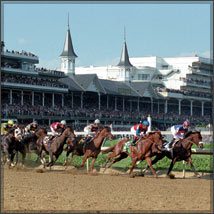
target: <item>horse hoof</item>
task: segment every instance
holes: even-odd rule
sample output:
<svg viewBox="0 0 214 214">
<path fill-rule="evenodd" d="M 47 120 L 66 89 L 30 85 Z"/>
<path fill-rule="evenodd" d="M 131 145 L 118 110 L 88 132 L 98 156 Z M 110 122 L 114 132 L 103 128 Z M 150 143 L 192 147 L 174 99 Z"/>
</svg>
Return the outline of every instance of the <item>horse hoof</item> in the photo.
<svg viewBox="0 0 214 214">
<path fill-rule="evenodd" d="M 130 173 L 130 178 L 134 178 L 135 176 L 135 174 L 133 172 L 131 175 Z"/>
<path fill-rule="evenodd" d="M 166 176 L 169 178 L 172 179 L 176 178 L 175 177 L 175 175 L 174 174 L 170 174 Z"/>
</svg>

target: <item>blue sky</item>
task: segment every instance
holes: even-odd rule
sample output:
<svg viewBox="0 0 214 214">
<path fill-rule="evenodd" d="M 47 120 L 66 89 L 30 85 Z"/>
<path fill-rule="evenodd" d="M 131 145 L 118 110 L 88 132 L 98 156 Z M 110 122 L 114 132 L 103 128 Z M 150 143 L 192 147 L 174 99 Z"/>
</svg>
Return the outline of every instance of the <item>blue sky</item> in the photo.
<svg viewBox="0 0 214 214">
<path fill-rule="evenodd" d="M 53 69 L 58 68 L 60 64 L 59 56 L 62 52 L 67 28 L 68 12 L 72 39 L 74 49 L 78 57 L 76 61 L 76 66 L 84 66 L 93 65 L 98 66 L 115 65 L 119 62 L 124 36 L 124 25 L 126 29 L 126 40 L 130 57 L 157 56 L 163 57 L 184 56 L 188 56 L 196 54 L 200 56 L 209 57 L 211 45 L 211 24 L 210 3 L 198 2 L 189 4 L 185 3 L 177 3 L 165 4 L 160 2 L 151 4 L 143 2 L 133 3 L 103 3 L 99 4 L 95 3 L 61 3 L 60 1 L 57 3 L 36 4 L 30 3 L 7 3 L 3 4 L 4 13 L 3 18 L 4 25 L 2 29 L 6 48 L 9 50 L 15 50 L 19 51 L 23 50 L 31 52 L 39 56 L 40 62 L 39 67 L 45 67 Z"/>
</svg>

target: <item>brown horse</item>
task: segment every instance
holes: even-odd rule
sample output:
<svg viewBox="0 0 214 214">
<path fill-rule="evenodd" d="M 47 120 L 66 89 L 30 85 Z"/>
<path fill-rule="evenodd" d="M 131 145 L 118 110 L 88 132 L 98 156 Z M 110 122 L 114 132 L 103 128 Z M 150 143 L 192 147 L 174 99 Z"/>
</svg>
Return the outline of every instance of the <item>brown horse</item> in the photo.
<svg viewBox="0 0 214 214">
<path fill-rule="evenodd" d="M 187 162 L 191 167 L 197 177 L 200 177 L 199 173 L 197 172 L 196 171 L 192 161 L 191 154 L 192 154 L 191 149 L 192 145 L 194 144 L 198 146 L 199 148 L 203 148 L 203 144 L 201 143 L 202 139 L 201 133 L 198 131 L 189 131 L 184 137 L 184 139 L 182 139 L 177 143 L 175 145 L 173 149 L 172 148 L 172 152 L 164 150 L 161 153 L 157 154 L 155 158 L 152 162 L 152 164 L 154 164 L 165 157 L 165 156 L 170 159 L 171 159 L 171 163 L 167 173 L 168 174 L 166 175 L 173 179 L 174 175 L 170 175 L 171 170 L 172 170 L 174 165 L 177 161 L 181 161 L 183 160 Z M 144 169 L 145 172 L 148 168 L 148 165 L 146 169 Z"/>
<path fill-rule="evenodd" d="M 73 140 L 75 139 L 76 135 L 75 136 L 74 131 L 71 127 L 67 127 L 60 136 L 57 136 L 46 144 L 43 143 L 42 150 L 45 151 L 41 153 L 41 159 L 43 160 L 43 164 L 45 168 L 45 154 L 49 154 L 50 158 L 50 160 L 48 164 L 46 165 L 50 167 L 54 165 L 55 162 L 63 151 L 63 147 L 69 137 L 70 138 Z"/>
<path fill-rule="evenodd" d="M 111 133 L 111 128 L 107 126 L 103 128 L 92 141 L 88 144 L 84 145 L 81 143 L 79 143 L 80 138 L 73 140 L 71 139 L 70 141 L 68 138 L 67 144 L 69 145 L 71 153 L 79 156 L 83 156 L 81 167 L 84 167 L 85 163 L 88 158 L 92 157 L 92 162 L 90 166 L 90 169 L 93 173 L 94 168 L 94 164 L 99 153 L 100 153 L 102 144 L 105 138 L 112 139 L 113 139 L 113 135 Z"/>
<path fill-rule="evenodd" d="M 103 154 L 111 152 L 112 153 L 108 154 L 107 160 L 104 166 L 104 170 L 103 172 L 107 169 L 105 168 L 110 168 L 113 164 L 123 159 L 127 158 L 129 154 L 128 153 L 128 152 L 123 150 L 124 146 L 129 140 L 130 138 L 128 137 L 124 137 L 126 138 L 121 139 L 118 143 L 106 149 L 101 151 L 102 153 Z M 107 167 L 108 162 L 109 164 Z"/>
<path fill-rule="evenodd" d="M 155 131 L 157 132 L 151 132 L 149 133 L 147 139 L 143 138 L 137 142 L 136 146 L 130 146 L 131 151 L 130 155 L 132 160 L 132 165 L 129 173 L 131 177 L 134 177 L 135 176 L 133 172 L 133 170 L 137 162 L 137 161 L 146 160 L 148 164 L 151 169 L 154 176 L 157 177 L 156 171 L 154 169 L 152 165 L 152 162 L 151 157 L 152 157 L 156 154 L 161 152 L 164 141 L 163 142 L 163 137 L 159 131 Z"/>
<path fill-rule="evenodd" d="M 109 149 L 102 150 L 103 155 L 104 154 L 109 152 L 113 152 L 109 154 L 107 158 L 107 161 L 104 166 L 104 170 L 105 172 L 106 168 L 110 168 L 113 164 L 121 160 L 126 158 L 130 155 L 128 151 L 129 150 L 124 150 L 125 143 L 126 144 L 129 140 L 129 138 L 127 137 L 121 140 L 116 144 L 115 145 L 108 148 Z M 138 140 L 138 141 L 153 137 L 152 135 L 156 133 L 154 132 L 150 132 L 150 133 L 146 135 L 142 138 Z M 153 146 L 153 150 L 149 150 L 150 153 L 148 155 L 151 157 L 155 155 L 157 151 Z M 110 164 L 107 166 L 108 162 Z"/>
</svg>

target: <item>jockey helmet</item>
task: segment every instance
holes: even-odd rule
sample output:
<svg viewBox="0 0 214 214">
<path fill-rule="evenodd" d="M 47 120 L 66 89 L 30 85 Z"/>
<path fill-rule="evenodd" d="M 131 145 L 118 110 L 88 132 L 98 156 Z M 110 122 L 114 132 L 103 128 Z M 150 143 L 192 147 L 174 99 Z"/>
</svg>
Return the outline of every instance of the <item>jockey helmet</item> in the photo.
<svg viewBox="0 0 214 214">
<path fill-rule="evenodd" d="M 63 125 L 66 125 L 66 121 L 64 120 L 63 119 L 60 123 Z"/>
<path fill-rule="evenodd" d="M 145 126 L 149 126 L 149 122 L 146 120 L 145 120 L 141 123 Z"/>
<path fill-rule="evenodd" d="M 99 124 L 100 122 L 99 118 L 98 120 L 97 118 L 94 122 L 95 124 Z"/>
<path fill-rule="evenodd" d="M 10 125 L 14 125 L 14 121 L 12 120 L 8 120 L 7 124 Z"/>
<path fill-rule="evenodd" d="M 190 124 L 189 120 L 187 120 L 183 122 L 183 126 L 185 127 L 189 127 L 190 125 Z"/>
</svg>

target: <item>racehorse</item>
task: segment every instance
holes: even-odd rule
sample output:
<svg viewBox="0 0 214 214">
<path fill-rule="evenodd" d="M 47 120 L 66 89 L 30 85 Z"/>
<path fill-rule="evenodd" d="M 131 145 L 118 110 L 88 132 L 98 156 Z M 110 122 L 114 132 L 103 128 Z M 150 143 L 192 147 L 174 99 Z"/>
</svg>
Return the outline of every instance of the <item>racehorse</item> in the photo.
<svg viewBox="0 0 214 214">
<path fill-rule="evenodd" d="M 75 155 L 80 156 L 84 155 L 83 149 L 84 145 L 84 139 L 86 139 L 81 136 L 77 136 L 73 141 L 73 139 L 69 137 L 66 142 L 67 146 L 66 151 L 66 157 L 63 165 L 66 166 L 67 166 L 68 162 L 68 157 L 70 154 L 71 152 L 71 157 L 73 157 Z"/>
<path fill-rule="evenodd" d="M 22 132 L 21 128 L 17 127 L 14 127 L 9 130 L 7 134 L 2 136 L 1 144 L 2 158 L 2 162 L 3 164 L 7 162 L 9 166 L 15 166 L 13 163 L 15 155 L 17 154 L 18 146 L 22 137 Z M 17 160 L 16 163 L 18 160 L 18 154 L 17 156 Z M 22 158 L 23 161 L 24 157 L 24 155 Z"/>
<path fill-rule="evenodd" d="M 25 136 L 24 136 L 19 145 L 18 150 L 19 152 L 25 156 L 26 156 L 26 152 L 27 153 L 35 152 L 40 158 L 42 151 L 42 142 L 44 138 L 47 134 L 47 130 L 44 128 L 38 128 L 34 133 L 30 133 Z M 42 159 L 41 162 L 43 163 Z"/>
<path fill-rule="evenodd" d="M 160 153 L 156 155 L 155 159 L 152 161 L 152 165 L 154 164 L 165 157 L 165 156 L 170 159 L 171 159 L 171 161 L 167 174 L 168 177 L 173 178 L 174 176 L 175 175 L 170 175 L 171 170 L 172 170 L 174 165 L 177 161 L 181 161 L 183 160 L 190 164 L 191 168 L 196 176 L 199 177 L 200 177 L 199 173 L 197 172 L 196 171 L 192 161 L 191 154 L 192 154 L 191 149 L 191 148 L 193 144 L 197 145 L 197 147 L 202 148 L 203 148 L 203 143 L 201 143 L 202 139 L 201 133 L 198 131 L 191 131 L 187 132 L 183 139 L 179 140 L 172 149 L 172 153 L 171 151 L 164 150 Z M 148 168 L 148 165 L 144 170 L 145 172 Z"/>
<path fill-rule="evenodd" d="M 121 160 L 126 158 L 130 155 L 128 151 L 129 150 L 124 150 L 124 147 L 127 142 L 128 142 L 129 138 L 123 138 L 123 139 L 118 142 L 118 143 L 111 147 L 107 149 L 102 151 L 102 153 L 104 153 L 113 152 L 109 154 L 108 157 L 107 161 L 104 166 L 104 170 L 105 172 L 106 168 L 110 168 L 113 164 Z M 151 157 L 155 155 L 159 150 L 155 149 L 155 147 L 152 147 L 152 149 L 150 149 L 147 155 L 145 155 Z M 150 132 L 150 133 L 144 136 L 143 138 L 139 139 L 139 141 L 144 140 L 148 138 L 150 138 L 149 139 L 154 137 L 153 135 L 157 133 L 155 132 Z M 107 165 L 110 161 L 110 163 L 107 167 Z M 160 133 L 158 132 L 157 132 L 158 134 Z"/>
<path fill-rule="evenodd" d="M 106 125 L 103 129 L 98 132 L 94 139 L 87 144 L 85 145 L 82 143 L 78 143 L 80 138 L 79 138 L 74 141 L 68 139 L 67 145 L 68 144 L 72 153 L 77 155 L 79 156 L 83 156 L 83 161 L 82 159 L 81 167 L 84 167 L 85 163 L 88 158 L 92 157 L 92 162 L 90 166 L 90 169 L 93 173 L 94 167 L 94 165 L 98 155 L 100 153 L 102 144 L 105 138 L 112 139 L 114 138 L 112 134 L 111 133 L 111 128 L 107 126 Z"/>
<path fill-rule="evenodd" d="M 150 132 L 147 137 L 148 138 L 143 138 L 138 141 L 137 140 L 136 146 L 130 146 L 131 153 L 130 154 L 132 161 L 132 165 L 129 173 L 131 178 L 135 176 L 133 172 L 133 170 L 138 160 L 139 161 L 146 160 L 148 164 L 151 169 L 154 176 L 155 177 L 157 178 L 157 174 L 152 165 L 152 162 L 151 157 L 152 157 L 156 154 L 161 152 L 164 141 L 160 131 L 155 131 L 157 132 Z"/>
<path fill-rule="evenodd" d="M 104 170 L 103 173 L 106 169 L 106 168 L 110 168 L 113 164 L 123 159 L 127 158 L 129 154 L 128 155 L 128 151 L 124 151 L 123 149 L 125 144 L 130 140 L 128 139 L 130 138 L 126 137 L 122 139 L 118 142 L 118 143 L 106 149 L 101 151 L 103 155 L 104 154 L 106 153 L 113 152 L 108 155 L 107 160 L 104 166 Z M 109 163 L 110 161 L 110 163 L 107 167 L 107 164 Z"/>
<path fill-rule="evenodd" d="M 59 155 L 63 152 L 63 147 L 66 142 L 67 139 L 70 138 L 73 140 L 74 140 L 76 136 L 75 137 L 74 131 L 71 127 L 67 127 L 60 136 L 57 136 L 51 140 L 46 144 L 43 143 L 42 149 L 45 153 L 42 152 L 41 155 L 41 159 L 44 160 L 45 160 L 44 157 L 45 154 L 49 154 L 50 158 L 50 160 L 48 164 L 46 165 L 50 167 L 54 165 L 54 162 L 58 159 Z M 43 162 L 45 168 L 45 161 L 44 163 Z"/>
</svg>

